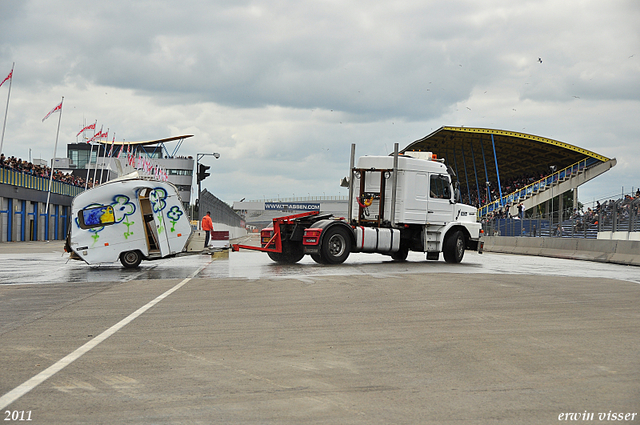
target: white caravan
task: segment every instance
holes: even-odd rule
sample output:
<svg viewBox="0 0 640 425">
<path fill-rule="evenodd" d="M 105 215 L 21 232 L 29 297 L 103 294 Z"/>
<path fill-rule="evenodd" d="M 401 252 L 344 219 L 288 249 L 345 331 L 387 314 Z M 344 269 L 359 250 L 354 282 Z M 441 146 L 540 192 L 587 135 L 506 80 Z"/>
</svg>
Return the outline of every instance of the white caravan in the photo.
<svg viewBox="0 0 640 425">
<path fill-rule="evenodd" d="M 131 268 L 137 267 L 143 259 L 152 260 L 172 256 L 184 250 L 192 231 L 188 216 L 185 212 L 176 187 L 172 183 L 140 178 L 135 174 L 114 180 L 86 191 L 75 197 L 72 204 L 72 213 L 70 229 L 65 248 L 72 258 L 84 260 L 89 265 L 115 262 L 120 260 L 124 267 Z"/>
</svg>

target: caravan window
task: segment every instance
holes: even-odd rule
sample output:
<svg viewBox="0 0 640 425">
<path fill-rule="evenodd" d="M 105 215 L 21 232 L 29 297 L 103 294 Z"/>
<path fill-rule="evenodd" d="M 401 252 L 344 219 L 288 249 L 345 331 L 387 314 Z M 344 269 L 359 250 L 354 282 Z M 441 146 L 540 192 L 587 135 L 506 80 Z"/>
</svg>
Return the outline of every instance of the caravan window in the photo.
<svg viewBox="0 0 640 425">
<path fill-rule="evenodd" d="M 115 218 L 114 211 L 112 206 L 98 206 L 100 207 L 89 208 L 81 210 L 78 215 L 80 227 L 84 229 L 99 227 L 115 223 Z"/>
<path fill-rule="evenodd" d="M 451 199 L 450 182 L 448 176 L 442 175 L 431 175 L 430 180 L 430 197 L 433 198 L 447 199 Z"/>
</svg>

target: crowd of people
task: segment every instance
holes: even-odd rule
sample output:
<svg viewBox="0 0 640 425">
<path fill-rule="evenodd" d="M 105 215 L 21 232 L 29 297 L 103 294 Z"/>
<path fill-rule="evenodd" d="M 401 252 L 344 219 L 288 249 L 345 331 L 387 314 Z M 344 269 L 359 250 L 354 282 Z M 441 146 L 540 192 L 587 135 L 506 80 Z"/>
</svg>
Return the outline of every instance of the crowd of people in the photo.
<svg viewBox="0 0 640 425">
<path fill-rule="evenodd" d="M 571 219 L 575 224 L 577 231 L 582 231 L 591 226 L 601 224 L 607 226 L 612 225 L 615 217 L 617 223 L 628 222 L 633 216 L 637 221 L 640 216 L 640 188 L 632 195 L 630 194 L 616 200 L 612 199 L 606 200 L 601 203 L 597 201 L 593 208 L 588 207 L 586 211 L 582 210 L 574 209 Z"/>
<path fill-rule="evenodd" d="M 514 177 L 505 181 L 501 181 L 501 186 L 499 189 L 497 182 L 489 182 L 489 185 L 483 184 L 479 189 L 474 185 L 470 185 L 469 190 L 462 190 L 462 202 L 469 205 L 480 207 L 500 198 L 500 192 L 504 196 L 523 188 L 545 177 L 544 172 L 535 172 Z"/>
<path fill-rule="evenodd" d="M 551 236 L 564 236 L 574 234 L 583 234 L 589 229 L 603 229 L 619 231 L 625 231 L 629 229 L 630 220 L 633 221 L 631 231 L 640 231 L 640 188 L 634 193 L 625 195 L 621 198 L 596 201 L 594 205 L 585 209 L 581 204 L 579 208 L 570 208 L 563 211 L 561 223 L 557 223 L 558 217 L 557 212 L 554 213 L 554 226 L 549 231 Z M 482 218 L 483 224 L 493 228 L 499 219 L 519 219 L 524 217 L 522 204 L 518 204 L 517 211 L 509 205 L 498 209 Z M 528 217 L 534 221 L 539 219 L 548 220 L 548 216 L 537 217 Z M 535 236 L 534 224 L 530 231 Z M 615 221 L 617 228 L 612 227 Z"/>
<path fill-rule="evenodd" d="M 51 175 L 51 167 L 38 165 L 14 156 L 6 158 L 4 154 L 0 154 L 0 167 L 13 170 L 19 172 L 49 179 Z M 70 173 L 66 174 L 58 170 L 54 170 L 53 176 L 53 180 L 84 188 L 85 184 L 85 179 L 74 175 Z M 89 179 L 87 183 L 87 187 L 93 187 L 93 180 Z"/>
</svg>

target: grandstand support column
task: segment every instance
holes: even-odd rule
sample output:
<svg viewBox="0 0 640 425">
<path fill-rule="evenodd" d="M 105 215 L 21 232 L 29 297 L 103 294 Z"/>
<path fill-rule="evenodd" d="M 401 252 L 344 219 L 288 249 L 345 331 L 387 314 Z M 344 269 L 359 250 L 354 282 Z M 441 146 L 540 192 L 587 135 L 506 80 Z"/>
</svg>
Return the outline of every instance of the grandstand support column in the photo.
<svg viewBox="0 0 640 425">
<path fill-rule="evenodd" d="M 501 187 L 501 183 L 500 179 L 498 163 L 496 153 L 494 136 L 495 135 L 491 134 L 492 143 L 496 170 L 497 178 L 497 182 L 499 191 L 500 201 L 500 206 L 504 205 L 503 204 L 502 197 L 503 197 Z"/>
<path fill-rule="evenodd" d="M 573 209 L 578 210 L 578 187 L 576 186 L 573 190 Z"/>
<path fill-rule="evenodd" d="M 480 200 L 481 200 L 480 192 L 480 188 L 478 178 L 477 170 L 475 161 L 475 157 L 473 147 L 473 143 L 470 143 L 471 152 L 475 178 L 476 184 L 476 188 L 478 199 L 477 204 L 478 208 L 481 204 Z"/>
<path fill-rule="evenodd" d="M 453 154 L 454 160 L 455 172 L 458 180 L 459 182 L 460 176 L 459 172 L 458 170 L 456 153 L 455 144 L 453 147 Z"/>
<path fill-rule="evenodd" d="M 546 217 L 550 217 L 550 201 L 548 200 L 546 200 L 544 204 L 545 206 L 545 215 Z"/>
<path fill-rule="evenodd" d="M 469 183 L 467 170 L 465 157 L 464 152 L 464 147 L 463 142 L 461 142 L 462 148 L 461 148 L 463 164 L 463 169 L 465 172 L 465 178 L 468 196 L 468 204 L 471 204 L 471 199 L 470 188 Z"/>
<path fill-rule="evenodd" d="M 563 205 L 563 193 L 561 193 L 558 197 L 558 207 L 559 211 L 558 216 L 559 214 L 558 223 L 562 223 L 564 214 L 563 213 L 564 206 Z"/>
</svg>

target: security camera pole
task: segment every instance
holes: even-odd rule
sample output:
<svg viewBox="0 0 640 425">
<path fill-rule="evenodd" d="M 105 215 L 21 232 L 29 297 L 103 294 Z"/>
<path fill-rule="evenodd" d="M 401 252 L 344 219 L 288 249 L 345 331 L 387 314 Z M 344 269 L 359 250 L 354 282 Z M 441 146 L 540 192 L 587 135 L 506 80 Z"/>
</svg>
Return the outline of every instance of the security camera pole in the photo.
<svg viewBox="0 0 640 425">
<path fill-rule="evenodd" d="M 203 164 L 199 164 L 200 159 L 201 159 L 205 156 L 212 156 L 216 159 L 220 158 L 220 153 L 197 153 L 196 172 L 197 181 L 198 187 L 198 195 L 197 199 L 198 211 L 198 221 L 199 225 L 202 218 L 202 211 L 200 207 L 201 181 L 210 175 L 210 173 L 206 171 L 211 167 Z"/>
</svg>

